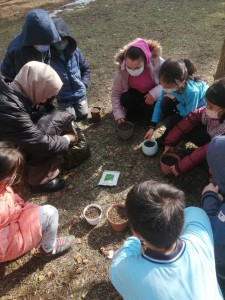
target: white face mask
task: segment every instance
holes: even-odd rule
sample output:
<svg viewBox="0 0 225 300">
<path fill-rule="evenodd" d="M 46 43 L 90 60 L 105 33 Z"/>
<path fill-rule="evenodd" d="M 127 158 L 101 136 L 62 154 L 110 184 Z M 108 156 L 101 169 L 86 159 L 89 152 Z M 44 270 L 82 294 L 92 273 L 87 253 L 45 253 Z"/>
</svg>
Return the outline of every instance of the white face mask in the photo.
<svg viewBox="0 0 225 300">
<path fill-rule="evenodd" d="M 165 91 L 166 93 L 170 93 L 178 91 L 177 90 L 177 88 L 172 89 L 166 88 L 162 88 L 164 92 Z"/>
<path fill-rule="evenodd" d="M 132 76 L 136 77 L 140 75 L 143 71 L 144 70 L 144 66 L 143 64 L 140 68 L 133 70 L 129 68 L 126 66 L 126 69 L 128 73 Z"/>
<path fill-rule="evenodd" d="M 48 51 L 50 46 L 48 45 L 34 45 L 34 46 L 39 52 L 44 53 Z"/>
<path fill-rule="evenodd" d="M 207 108 L 206 109 L 206 115 L 211 119 L 219 119 L 218 114 L 222 109 L 222 108 L 218 111 L 214 111 Z"/>
</svg>

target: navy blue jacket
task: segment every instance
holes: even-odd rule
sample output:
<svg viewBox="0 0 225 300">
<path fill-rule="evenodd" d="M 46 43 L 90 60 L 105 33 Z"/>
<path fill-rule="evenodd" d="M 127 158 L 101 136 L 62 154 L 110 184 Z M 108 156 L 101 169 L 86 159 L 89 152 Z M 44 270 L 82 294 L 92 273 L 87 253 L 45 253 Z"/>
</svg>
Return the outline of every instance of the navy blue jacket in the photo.
<svg viewBox="0 0 225 300">
<path fill-rule="evenodd" d="M 63 86 L 60 91 L 57 97 L 58 103 L 63 102 L 69 99 L 73 99 L 77 102 L 86 96 L 86 90 L 89 85 L 90 79 L 90 65 L 85 59 L 81 51 L 77 46 L 76 40 L 72 37 L 66 24 L 60 17 L 56 19 L 52 19 L 61 38 L 67 38 L 68 42 L 68 46 L 62 53 L 56 50 L 56 48 L 51 44 L 51 57 L 50 64 L 58 74 L 63 82 Z"/>
<path fill-rule="evenodd" d="M 218 136 L 213 138 L 208 147 L 207 158 L 208 164 L 213 177 L 213 181 L 219 188 L 219 193 L 223 196 L 223 201 L 220 201 L 218 195 L 213 191 L 209 191 L 205 192 L 202 196 L 202 204 L 203 208 L 206 212 L 210 219 L 213 231 L 214 237 L 214 241 L 215 257 L 217 269 L 217 274 L 224 277 L 225 275 L 225 158 L 225 136 Z"/>
<path fill-rule="evenodd" d="M 14 79 L 20 70 L 27 62 L 32 61 L 38 61 L 42 62 L 49 63 L 50 56 L 49 51 L 43 54 L 33 47 L 33 45 L 50 45 L 51 42 L 58 42 L 60 39 L 59 35 L 55 27 L 53 22 L 49 16 L 47 12 L 41 9 L 36 9 L 29 12 L 27 16 L 23 27 L 21 32 L 13 38 L 9 45 L 5 56 L 3 61 L 1 65 L 1 69 L 2 75 L 9 78 Z"/>
<path fill-rule="evenodd" d="M 211 191 L 207 191 L 209 192 L 205 192 L 202 196 L 202 204 L 203 208 L 206 212 L 211 222 L 214 238 L 214 247 L 216 264 L 223 267 L 221 268 L 217 266 L 218 270 L 217 269 L 217 274 L 225 276 L 225 203 L 220 201 L 216 193 Z"/>
</svg>

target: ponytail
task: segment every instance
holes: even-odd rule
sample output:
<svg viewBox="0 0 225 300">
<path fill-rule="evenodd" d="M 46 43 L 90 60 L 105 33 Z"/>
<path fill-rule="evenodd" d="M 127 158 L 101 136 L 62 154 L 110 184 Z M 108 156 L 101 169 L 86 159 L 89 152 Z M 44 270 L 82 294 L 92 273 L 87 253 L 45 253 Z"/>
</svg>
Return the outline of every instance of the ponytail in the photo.
<svg viewBox="0 0 225 300">
<path fill-rule="evenodd" d="M 201 77 L 199 76 L 193 76 L 196 72 L 197 74 L 197 69 L 193 63 L 188 59 L 181 59 L 182 63 L 183 61 L 187 70 L 187 80 L 190 79 L 196 81 L 200 81 L 201 79 Z"/>
</svg>

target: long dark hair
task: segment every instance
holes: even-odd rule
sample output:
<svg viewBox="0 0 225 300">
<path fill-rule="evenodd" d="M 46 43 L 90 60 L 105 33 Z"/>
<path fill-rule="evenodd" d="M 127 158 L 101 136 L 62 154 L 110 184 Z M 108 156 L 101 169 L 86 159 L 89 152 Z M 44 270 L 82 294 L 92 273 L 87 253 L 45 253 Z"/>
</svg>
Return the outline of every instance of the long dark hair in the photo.
<svg viewBox="0 0 225 300">
<path fill-rule="evenodd" d="M 5 183 L 8 187 L 9 186 L 16 183 L 14 182 L 18 182 L 21 180 L 23 172 L 24 162 L 23 156 L 19 150 L 15 145 L 10 142 L 6 141 L 0 141 L 0 182 L 8 178 L 9 180 Z"/>
<path fill-rule="evenodd" d="M 209 102 L 222 108 L 225 108 L 225 77 L 217 80 L 207 89 L 205 97 Z"/>
<path fill-rule="evenodd" d="M 194 76 L 194 75 L 197 71 L 197 70 L 193 63 L 188 59 L 182 59 L 178 60 L 172 59 L 167 59 L 162 65 L 159 72 L 159 78 L 163 79 L 166 83 L 173 83 L 177 85 L 177 86 L 181 86 L 181 83 L 185 80 L 191 79 L 197 81 L 201 80 L 202 79 L 198 76 Z"/>
<path fill-rule="evenodd" d="M 222 78 L 217 80 L 207 89 L 205 96 L 206 100 L 207 100 L 211 103 L 220 107 L 221 108 L 225 109 L 225 77 Z M 223 123 L 225 119 L 225 113 L 221 116 L 220 121 L 220 123 Z"/>
</svg>

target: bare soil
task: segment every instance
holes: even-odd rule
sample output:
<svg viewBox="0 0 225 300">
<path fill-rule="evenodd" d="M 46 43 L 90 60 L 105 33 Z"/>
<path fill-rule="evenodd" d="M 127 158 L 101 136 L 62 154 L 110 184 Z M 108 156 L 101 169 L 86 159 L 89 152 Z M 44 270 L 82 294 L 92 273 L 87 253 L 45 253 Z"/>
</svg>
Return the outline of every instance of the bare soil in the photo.
<svg viewBox="0 0 225 300">
<path fill-rule="evenodd" d="M 101 210 L 99 208 L 95 207 L 91 207 L 89 208 L 88 208 L 85 214 L 86 217 L 90 219 L 94 219 L 100 216 L 101 212 Z"/>
<path fill-rule="evenodd" d="M 101 109 L 96 107 L 95 107 L 93 108 L 92 108 L 91 112 L 94 113 L 98 114 L 99 112 L 100 114 Z"/>
<path fill-rule="evenodd" d="M 155 142 L 151 141 L 145 141 L 144 144 L 145 146 L 150 148 L 155 146 Z"/>
<path fill-rule="evenodd" d="M 118 137 L 116 124 L 112 115 L 110 96 L 113 76 L 117 68 L 114 64 L 114 55 L 126 44 L 136 37 L 159 40 L 163 50 L 163 58 L 190 58 L 198 69 L 198 74 L 211 83 L 215 72 L 224 38 L 224 15 L 225 3 L 220 0 L 209 1 L 203 0 L 182 1 L 174 0 L 163 0 L 159 1 L 149 0 L 97 0 L 87 6 L 60 13 L 59 17 L 64 18 L 84 55 L 91 65 L 91 84 L 88 90 L 89 107 L 99 106 L 104 108 L 104 114 L 99 122 L 93 122 L 91 116 L 80 124 L 84 131 L 91 148 L 92 156 L 80 166 L 73 170 L 61 172 L 61 176 L 67 180 L 67 186 L 64 190 L 50 194 L 31 194 L 26 184 L 16 189 L 25 200 L 39 205 L 50 204 L 59 210 L 59 235 L 72 234 L 76 236 L 76 246 L 68 253 L 47 264 L 29 253 L 18 259 L 0 265 L 0 299 L 5 300 L 56 300 L 60 299 L 93 300 L 115 300 L 119 297 L 109 280 L 110 261 L 99 249 L 116 251 L 131 234 L 129 227 L 123 232 L 115 234 L 106 218 L 107 207 L 125 200 L 128 191 L 136 183 L 152 179 L 172 184 L 186 192 L 186 206 L 200 206 L 201 191 L 209 180 L 208 168 L 203 165 L 183 176 L 164 176 L 160 168 L 160 157 L 164 149 L 160 148 L 154 157 L 145 157 L 141 150 L 141 144 L 151 121 L 141 121 L 134 124 L 134 132 L 130 141 L 123 141 Z M 23 0 L 0 0 L 0 58 L 2 58 L 11 39 L 21 30 L 25 16 L 30 9 L 41 7 L 51 12 L 72 1 L 49 0 L 41 0 L 33 1 Z M 103 215 L 100 223 L 94 228 L 80 217 L 85 206 L 94 202 L 102 207 Z M 104 170 L 120 171 L 119 183 L 114 187 L 101 187 L 97 185 Z M 181 158 L 193 150 L 193 145 L 181 143 L 174 150 Z M 165 129 L 160 124 L 153 138 L 159 137 Z"/>
<path fill-rule="evenodd" d="M 120 223 L 118 224 L 125 222 L 127 220 L 127 216 L 126 212 L 125 207 L 113 206 L 115 207 L 112 207 L 108 213 L 108 216 L 109 220 L 113 222 L 114 223 Z"/>
<path fill-rule="evenodd" d="M 166 165 L 168 166 L 172 166 L 176 164 L 178 161 L 175 157 L 171 157 L 167 156 L 166 157 L 162 157 L 161 162 Z"/>
<path fill-rule="evenodd" d="M 130 124 L 126 122 L 122 122 L 124 123 L 120 123 L 118 126 L 119 129 L 123 131 L 127 131 L 131 130 L 133 126 Z"/>
</svg>

